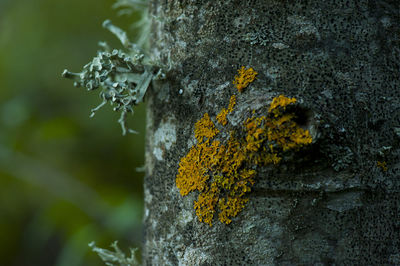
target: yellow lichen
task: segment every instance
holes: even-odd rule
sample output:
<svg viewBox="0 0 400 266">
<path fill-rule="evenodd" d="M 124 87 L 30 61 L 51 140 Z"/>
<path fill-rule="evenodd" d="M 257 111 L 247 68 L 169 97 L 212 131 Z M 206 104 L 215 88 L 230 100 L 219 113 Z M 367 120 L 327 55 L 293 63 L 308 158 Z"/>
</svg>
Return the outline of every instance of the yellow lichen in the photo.
<svg viewBox="0 0 400 266">
<path fill-rule="evenodd" d="M 216 117 L 216 120 L 221 124 L 225 126 L 227 123 L 227 118 L 226 118 L 228 114 L 232 112 L 234 107 L 236 103 L 236 95 L 232 95 L 230 99 L 229 105 L 227 109 L 225 108 L 222 109 Z"/>
<path fill-rule="evenodd" d="M 232 95 L 230 99 L 230 101 L 228 107 L 228 113 L 232 112 L 234 107 L 236 104 L 236 95 Z"/>
<path fill-rule="evenodd" d="M 208 139 L 206 142 L 199 143 L 199 144 L 191 148 L 189 152 L 185 157 L 181 159 L 179 170 L 176 180 L 177 187 L 180 189 L 180 194 L 183 196 L 187 195 L 190 192 L 196 190 L 203 191 L 206 187 L 206 182 L 209 178 L 209 175 L 207 175 L 208 170 L 219 160 L 221 155 L 218 153 L 219 141 L 213 141 L 210 146 Z M 201 157 L 201 164 L 198 163 Z"/>
<path fill-rule="evenodd" d="M 226 201 L 224 197 L 223 199 L 219 200 L 218 205 L 218 206 L 220 210 L 219 216 L 219 220 L 223 223 L 229 224 L 232 220 L 231 221 L 230 217 L 235 217 L 245 206 L 245 205 L 248 201 L 248 199 L 244 199 L 239 197 L 228 197 Z"/>
<path fill-rule="evenodd" d="M 387 162 L 385 161 L 377 161 L 377 167 L 381 168 L 385 173 L 388 169 L 387 166 Z"/>
<path fill-rule="evenodd" d="M 255 164 L 277 164 L 282 160 L 280 153 L 289 150 L 296 150 L 305 145 L 311 144 L 312 138 L 308 130 L 302 129 L 294 120 L 296 116 L 294 113 L 285 113 L 286 106 L 296 102 L 296 98 L 288 98 L 282 95 L 278 97 L 274 98 L 270 106 L 267 116 L 255 117 L 250 118 L 244 123 L 245 129 L 247 133 L 246 138 L 246 148 L 250 153 L 249 155 Z M 261 153 L 257 151 L 262 151 Z"/>
<path fill-rule="evenodd" d="M 192 147 L 185 157 L 181 159 L 176 179 L 176 183 L 182 197 L 197 189 L 200 193 L 193 206 L 200 221 L 212 225 L 213 216 L 217 214 L 220 221 L 227 224 L 231 223 L 232 219 L 244 208 L 248 200 L 247 196 L 255 182 L 256 172 L 255 167 L 272 164 L 279 164 L 288 150 L 295 151 L 311 143 L 312 139 L 309 131 L 301 128 L 295 121 L 296 116 L 294 112 L 287 111 L 285 107 L 296 102 L 296 98 L 288 98 L 282 95 L 273 99 L 268 111 L 267 115 L 256 117 L 253 111 L 253 117 L 247 119 L 243 124 L 243 134 L 238 134 L 234 131 L 230 133 L 229 137 L 224 144 L 214 139 L 220 132 L 211 120 L 207 113 L 195 124 L 195 134 L 198 144 Z M 218 122 L 222 125 L 226 125 L 226 115 L 232 111 L 237 100 L 233 95 L 230 100 L 229 107 L 217 115 Z"/>
<path fill-rule="evenodd" d="M 215 182 L 211 184 L 211 188 L 208 191 L 208 193 L 203 193 L 199 194 L 198 199 L 198 200 L 194 202 L 194 209 L 196 210 L 196 214 L 198 217 L 200 222 L 204 222 L 210 225 L 211 226 L 212 225 L 212 221 L 215 211 L 215 207 L 218 201 L 218 198 L 219 190 Z"/>
<path fill-rule="evenodd" d="M 219 133 L 218 129 L 216 128 L 214 124 L 211 120 L 208 114 L 209 113 L 205 113 L 203 117 L 198 121 L 195 124 L 195 136 L 198 141 L 199 142 L 203 142 L 203 138 L 205 137 L 209 139 L 213 138 L 215 135 Z"/>
<path fill-rule="evenodd" d="M 282 107 L 285 109 L 287 105 L 289 105 L 296 102 L 297 101 L 296 98 L 288 98 L 283 95 L 281 95 L 279 96 L 274 98 L 270 106 L 269 111 L 270 112 L 276 113 L 280 111 L 279 110 L 278 107 Z"/>
<path fill-rule="evenodd" d="M 235 76 L 235 80 L 233 82 L 234 86 L 235 85 L 239 92 L 242 92 L 244 88 L 246 88 L 247 87 L 249 83 L 253 82 L 255 79 L 257 74 L 259 74 L 252 68 L 250 68 L 246 69 L 243 65 L 238 71 L 238 75 Z"/>
</svg>

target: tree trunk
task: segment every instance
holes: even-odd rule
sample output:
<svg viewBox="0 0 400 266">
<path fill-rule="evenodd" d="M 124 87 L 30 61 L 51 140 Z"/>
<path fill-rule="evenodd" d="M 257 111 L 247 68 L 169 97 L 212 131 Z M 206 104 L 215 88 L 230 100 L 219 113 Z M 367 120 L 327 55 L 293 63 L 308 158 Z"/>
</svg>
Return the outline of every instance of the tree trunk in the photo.
<svg viewBox="0 0 400 266">
<path fill-rule="evenodd" d="M 398 1 L 369 1 L 351 0 L 329 1 L 276 1 L 256 0 L 216 1 L 152 0 L 150 9 L 154 18 L 152 30 L 152 54 L 171 66 L 166 81 L 156 83 L 148 93 L 145 195 L 145 232 L 143 260 L 145 265 L 309 265 L 313 264 L 364 265 L 400 265 L 399 179 L 400 95 L 400 26 Z M 189 189 L 185 196 L 182 184 L 178 189 L 176 178 L 192 148 L 203 145 L 197 158 L 192 158 L 187 165 L 204 166 L 205 149 L 211 148 L 211 141 L 220 141 L 216 154 L 233 143 L 234 138 L 245 156 L 237 169 L 242 173 L 234 178 L 243 178 L 244 170 L 255 174 L 248 186 L 252 189 L 238 198 L 242 204 L 226 218 L 224 212 L 230 189 L 221 185 L 212 193 L 212 187 L 218 178 L 226 179 L 227 173 L 211 167 L 203 169 L 206 180 L 195 189 Z M 312 142 L 292 148 L 284 146 L 295 133 L 273 140 L 266 136 L 267 126 L 262 129 L 263 142 L 252 153 L 248 138 L 253 117 L 262 117 L 262 126 L 275 119 L 273 103 L 298 131 L 308 135 Z M 254 81 L 248 80 L 241 93 L 233 82 L 242 66 L 258 73 Z M 218 133 L 216 137 L 200 133 L 206 112 L 211 120 L 205 130 L 214 128 Z M 255 158 L 264 158 L 272 154 L 273 149 L 278 150 L 277 161 L 257 164 Z M 195 207 L 203 201 L 201 196 L 211 196 L 209 213 L 202 213 L 203 207 Z M 225 109 L 228 113 L 226 125 L 216 117 Z M 236 95 L 236 104 L 228 111 L 231 95 Z M 231 167 L 224 155 L 217 162 Z M 279 99 L 293 102 L 280 103 Z"/>
</svg>

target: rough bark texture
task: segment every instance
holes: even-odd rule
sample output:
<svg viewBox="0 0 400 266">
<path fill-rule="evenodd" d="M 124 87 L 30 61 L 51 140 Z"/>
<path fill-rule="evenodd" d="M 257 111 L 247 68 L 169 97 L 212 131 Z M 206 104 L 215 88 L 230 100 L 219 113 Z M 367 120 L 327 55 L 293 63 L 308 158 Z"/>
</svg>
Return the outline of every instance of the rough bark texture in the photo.
<svg viewBox="0 0 400 266">
<path fill-rule="evenodd" d="M 400 95 L 400 26 L 398 1 L 365 0 L 311 1 L 277 1 L 262 0 L 214 1 L 152 0 L 151 12 L 155 17 L 152 34 L 152 54 L 166 62 L 170 54 L 172 69 L 166 82 L 155 84 L 148 94 L 148 104 L 145 194 L 145 227 L 144 262 L 148 265 L 268 265 L 317 264 L 360 265 L 400 265 L 399 177 Z M 246 206 L 229 225 L 223 224 L 214 216 L 213 227 L 199 221 L 193 208 L 198 192 L 181 197 L 175 183 L 180 160 L 195 143 L 194 124 L 207 111 L 212 119 L 227 105 L 232 94 L 237 94 L 237 104 L 233 113 L 227 117 L 229 130 L 240 126 L 253 110 L 259 111 L 270 103 L 272 98 L 282 94 L 299 99 L 300 107 L 297 112 L 302 118 L 303 127 L 313 132 L 313 142 L 311 147 L 276 166 L 257 168 L 257 178 Z M 253 68 L 259 73 L 256 80 L 242 93 L 238 93 L 231 81 L 241 65 Z"/>
</svg>

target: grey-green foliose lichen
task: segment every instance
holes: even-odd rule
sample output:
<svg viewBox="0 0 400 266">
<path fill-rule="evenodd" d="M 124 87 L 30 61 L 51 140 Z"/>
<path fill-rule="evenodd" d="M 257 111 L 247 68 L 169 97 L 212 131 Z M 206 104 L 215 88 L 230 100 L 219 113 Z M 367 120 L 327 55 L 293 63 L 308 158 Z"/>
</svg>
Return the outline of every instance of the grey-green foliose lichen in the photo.
<svg viewBox="0 0 400 266">
<path fill-rule="evenodd" d="M 126 127 L 126 118 L 128 113 L 134 113 L 133 107 L 143 101 L 146 92 L 152 81 L 165 78 L 167 67 L 147 56 L 141 47 L 145 42 L 142 35 L 138 42 L 140 45 L 130 42 L 126 32 L 112 24 L 110 20 L 105 20 L 102 26 L 107 29 L 119 39 L 125 50 L 115 49 L 111 49 L 106 42 L 100 42 L 99 45 L 102 49 L 97 54 L 90 63 L 86 64 L 80 73 L 73 73 L 65 69 L 61 76 L 75 80 L 74 86 L 79 87 L 85 87 L 89 90 L 101 89 L 100 96 L 103 100 L 101 104 L 91 110 L 91 117 L 103 106 L 108 102 L 113 106 L 113 110 L 121 113 L 120 119 L 117 121 L 121 124 L 123 136 L 126 132 L 135 133 L 135 131 Z M 132 9 L 136 6 L 136 1 L 120 1 L 116 3 L 115 7 L 121 7 L 130 4 Z M 145 20 L 148 25 L 149 21 L 146 16 L 140 22 L 141 23 Z"/>
</svg>

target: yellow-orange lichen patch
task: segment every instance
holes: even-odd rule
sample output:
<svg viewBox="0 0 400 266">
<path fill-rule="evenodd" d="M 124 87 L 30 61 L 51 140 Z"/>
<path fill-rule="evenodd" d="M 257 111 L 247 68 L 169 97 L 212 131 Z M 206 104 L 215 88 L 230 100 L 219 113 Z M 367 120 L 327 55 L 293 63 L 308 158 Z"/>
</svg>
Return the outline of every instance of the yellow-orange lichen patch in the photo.
<svg viewBox="0 0 400 266">
<path fill-rule="evenodd" d="M 246 150 L 253 152 L 250 156 L 256 164 L 268 164 L 272 163 L 277 164 L 281 161 L 281 153 L 290 150 L 297 150 L 306 145 L 311 144 L 312 138 L 309 131 L 302 128 L 295 122 L 296 114 L 291 112 L 285 112 L 286 106 L 296 102 L 296 98 L 288 98 L 282 95 L 278 97 L 274 98 L 270 106 L 267 116 L 256 117 L 248 118 L 244 124 L 246 134 Z M 260 151 L 261 147 L 263 152 L 260 153 L 256 151 Z"/>
<path fill-rule="evenodd" d="M 203 193 L 199 194 L 197 201 L 194 202 L 194 209 L 196 210 L 196 214 L 198 217 L 200 222 L 204 222 L 210 225 L 211 227 L 213 217 L 216 210 L 216 206 L 218 201 L 219 188 L 217 186 L 215 182 L 211 184 L 211 187 L 208 191 L 208 193 Z"/>
<path fill-rule="evenodd" d="M 235 197 L 228 197 L 226 200 L 224 198 L 220 200 L 219 199 L 218 206 L 220 210 L 219 216 L 219 220 L 223 223 L 230 224 L 232 221 L 231 217 L 235 217 L 245 206 L 245 205 L 248 201 L 248 199 L 247 198 Z"/>
<path fill-rule="evenodd" d="M 238 70 L 238 75 L 236 75 L 234 80 L 233 83 L 235 85 L 239 92 L 242 92 L 244 88 L 246 88 L 249 84 L 255 80 L 256 76 L 258 73 L 252 68 L 251 67 L 247 69 L 243 66 L 239 69 Z"/>
<path fill-rule="evenodd" d="M 304 130 L 295 122 L 296 114 L 285 107 L 296 102 L 295 98 L 288 98 L 282 95 L 273 99 L 267 115 L 255 117 L 253 111 L 253 117 L 247 119 L 243 124 L 243 133 L 239 134 L 234 131 L 230 132 L 229 138 L 223 143 L 213 139 L 220 133 L 206 113 L 195 125 L 195 134 L 198 144 L 192 147 L 186 156 L 181 159 L 176 179 L 176 183 L 182 197 L 197 189 L 200 193 L 194 204 L 194 208 L 200 221 L 212 225 L 213 216 L 217 214 L 221 222 L 229 224 L 232 220 L 245 206 L 248 200 L 247 196 L 255 182 L 256 172 L 256 166 L 275 164 L 279 164 L 288 150 L 295 151 L 312 142 L 311 136 L 308 130 Z M 232 112 L 237 99 L 232 96 L 226 112 Z M 227 124 L 221 122 L 217 119 L 221 125 Z"/>
<path fill-rule="evenodd" d="M 292 149 L 296 149 L 312 142 L 312 138 L 308 130 L 302 129 L 293 119 L 296 117 L 292 114 L 279 115 L 275 114 L 273 118 L 266 122 L 267 128 L 267 135 L 268 141 L 276 144 L 281 147 L 283 151 Z"/>
<path fill-rule="evenodd" d="M 216 117 L 216 119 L 220 124 L 225 126 L 227 123 L 227 115 L 232 112 L 234 107 L 236 103 L 236 95 L 232 95 L 229 103 L 228 108 L 224 108 L 220 111 Z"/>
<path fill-rule="evenodd" d="M 176 185 L 180 190 L 180 194 L 183 196 L 187 195 L 190 192 L 196 190 L 200 191 L 207 190 L 206 182 L 209 178 L 208 171 L 216 165 L 220 161 L 222 156 L 223 156 L 219 141 L 214 141 L 210 144 L 210 140 L 206 140 L 206 141 L 192 147 L 187 155 L 181 159 L 179 166 L 178 174 L 176 178 Z"/>
<path fill-rule="evenodd" d="M 377 161 L 377 167 L 381 168 L 382 170 L 382 171 L 386 172 L 388 170 L 386 161 Z"/>
<path fill-rule="evenodd" d="M 230 98 L 230 101 L 228 107 L 228 113 L 232 112 L 234 107 L 236 104 L 236 95 L 232 95 Z"/>
<path fill-rule="evenodd" d="M 281 95 L 277 97 L 275 97 L 270 105 L 269 112 L 273 112 L 274 114 L 279 111 L 278 107 L 282 107 L 285 109 L 287 105 L 289 105 L 294 103 L 298 100 L 295 98 L 290 98 L 283 96 L 285 95 Z"/>
<path fill-rule="evenodd" d="M 203 142 L 204 137 L 210 139 L 212 139 L 215 135 L 219 133 L 218 129 L 216 128 L 214 124 L 211 120 L 208 114 L 209 113 L 205 113 L 201 119 L 195 123 L 195 136 L 198 141 L 199 142 Z"/>
</svg>

